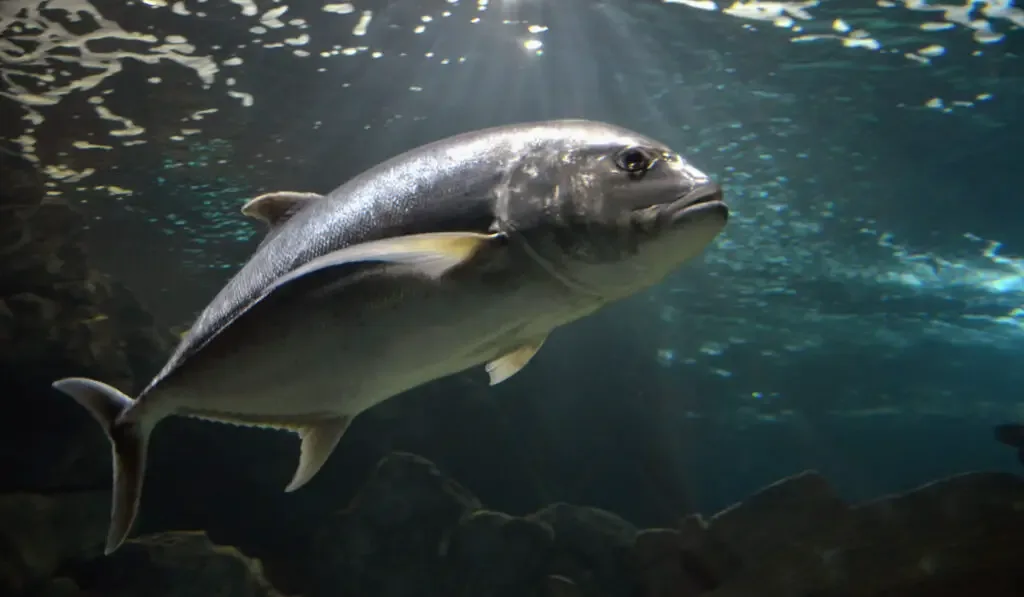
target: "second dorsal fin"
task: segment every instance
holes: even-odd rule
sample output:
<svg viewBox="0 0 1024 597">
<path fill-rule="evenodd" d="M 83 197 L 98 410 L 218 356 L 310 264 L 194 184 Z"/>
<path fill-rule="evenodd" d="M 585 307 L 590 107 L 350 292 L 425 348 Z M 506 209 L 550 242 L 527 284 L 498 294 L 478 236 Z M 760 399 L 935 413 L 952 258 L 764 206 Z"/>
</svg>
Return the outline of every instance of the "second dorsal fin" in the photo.
<svg viewBox="0 0 1024 597">
<path fill-rule="evenodd" d="M 243 206 L 241 210 L 244 215 L 264 221 L 272 228 L 279 226 L 287 220 L 309 202 L 315 200 L 323 198 L 323 196 L 315 193 L 309 193 L 285 191 L 278 191 L 264 194 L 253 198 Z"/>
</svg>

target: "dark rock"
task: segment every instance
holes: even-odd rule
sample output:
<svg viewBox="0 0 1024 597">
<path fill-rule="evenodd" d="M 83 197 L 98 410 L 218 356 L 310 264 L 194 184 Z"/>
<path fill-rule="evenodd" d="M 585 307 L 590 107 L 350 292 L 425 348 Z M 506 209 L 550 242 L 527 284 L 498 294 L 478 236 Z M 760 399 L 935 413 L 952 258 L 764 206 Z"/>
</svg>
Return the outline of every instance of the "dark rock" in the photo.
<svg viewBox="0 0 1024 597">
<path fill-rule="evenodd" d="M 109 492 L 98 491 L 48 495 L 10 494 L 0 496 L 0 595 L 7 597 L 191 597 L 195 595 L 216 595 L 220 597 L 282 597 L 264 578 L 261 564 L 232 548 L 212 544 L 203 533 L 176 532 L 145 536 L 130 540 L 111 556 L 103 556 L 103 547 L 109 513 Z"/>
<path fill-rule="evenodd" d="M 307 562 L 304 597 L 364 595 L 383 597 L 844 597 L 953 597 L 972 593 L 989 597 L 1019 597 L 1024 581 L 1024 478 L 1006 474 L 965 474 L 853 507 L 846 505 L 819 475 L 806 473 L 780 481 L 705 522 L 698 516 L 687 517 L 676 528 L 637 530 L 627 522 L 604 510 L 558 503 L 523 518 L 482 509 L 478 500 L 427 460 L 404 452 L 385 457 L 348 508 L 327 520 L 308 549 L 297 551 L 294 558 Z M 262 565 L 231 548 L 212 544 L 203 533 L 165 533 L 132 539 L 110 557 L 99 556 L 108 516 L 107 491 L 47 495 L 15 494 L 0 497 L 0 595 L 34 597 L 172 597 L 202 595 L 233 597 L 280 597 L 263 575 Z"/>
<path fill-rule="evenodd" d="M 65 577 L 58 577 L 47 581 L 35 592 L 34 597 L 80 597 L 84 595 L 81 590 L 73 580 Z"/>
<path fill-rule="evenodd" d="M 707 596 L 737 597 L 755 594 L 761 597 L 805 596 L 824 597 L 933 597 L 937 595 L 983 594 L 987 597 L 1019 597 L 1024 581 L 1024 571 L 1019 554 L 1024 552 L 1024 478 L 998 473 L 973 473 L 939 481 L 900 495 L 887 497 L 853 508 L 846 506 L 818 475 L 807 473 L 781 481 L 712 519 L 710 532 L 723 540 L 742 558 L 743 570 Z"/>
<path fill-rule="evenodd" d="M 432 462 L 412 454 L 396 452 L 381 460 L 370 479 L 362 488 L 347 509 L 326 522 L 315 540 L 311 574 L 315 579 L 316 590 L 322 595 L 374 595 L 380 597 L 419 597 L 445 594 L 441 582 L 445 546 L 450 544 L 451 534 L 464 516 L 482 507 L 478 499 L 456 482 L 442 475 Z"/>
<path fill-rule="evenodd" d="M 808 471 L 779 481 L 759 491 L 742 502 L 716 514 L 709 523 L 716 537 L 731 548 L 745 565 L 755 565 L 767 551 L 841 542 L 842 538 L 836 537 L 848 529 L 851 521 L 850 508 L 838 495 L 824 478 L 816 472 Z"/>
<path fill-rule="evenodd" d="M 546 582 L 546 573 L 554 538 L 553 530 L 544 523 L 496 512 L 477 510 L 463 519 L 453 533 L 444 554 L 448 577 L 449 595 L 471 597 L 518 597 L 541 594 Z"/>
<path fill-rule="evenodd" d="M 897 591 L 904 595 L 931 595 L 927 588 L 942 579 L 951 583 L 964 578 L 976 579 L 977 589 L 970 592 L 987 596 L 1005 595 L 989 585 L 1014 581 L 1024 588 L 1024 564 L 1021 559 L 1024 549 L 1024 477 L 1000 473 L 967 473 L 931 483 L 907 493 L 873 501 L 854 508 L 860 542 L 842 550 L 845 576 L 849 577 L 849 588 L 864 596 Z"/>
<path fill-rule="evenodd" d="M 101 595 L 105 597 L 188 597 L 207 596 L 228 597 L 284 597 L 264 578 L 262 565 L 259 561 L 247 557 L 233 547 L 215 545 L 201 532 L 171 532 L 146 536 L 128 541 L 113 555 L 91 562 L 79 578 L 80 587 L 91 595 Z"/>
<path fill-rule="evenodd" d="M 1018 461 L 1024 465 L 1024 425 L 1020 424 L 1002 424 L 996 426 L 993 430 L 995 439 L 1001 443 L 1016 449 Z"/>
<path fill-rule="evenodd" d="M 545 597 L 580 597 L 581 593 L 575 583 L 571 580 L 565 577 L 558 575 L 548 575 L 545 579 Z"/>
<path fill-rule="evenodd" d="M 643 589 L 643 595 L 650 597 L 684 597 L 703 594 L 717 587 L 738 570 L 739 562 L 736 555 L 708 532 L 706 522 L 698 515 L 692 515 L 684 519 L 679 529 L 650 529 L 642 531 L 636 536 L 634 551 L 635 569 Z"/>
<path fill-rule="evenodd" d="M 50 578 L 67 560 L 95 556 L 102 553 L 109 509 L 109 492 L 77 492 L 64 494 L 42 495 L 24 493 L 0 495 L 0 595 L 16 595 L 35 590 L 48 583 Z"/>
<path fill-rule="evenodd" d="M 652 597 L 689 597 L 699 595 L 716 587 L 717 583 L 709 571 L 701 564 L 695 561 L 691 561 L 692 555 L 681 548 L 680 532 L 668 529 L 649 529 L 641 532 L 637 537 L 635 546 L 637 570 L 644 595 Z"/>
<path fill-rule="evenodd" d="M 33 491 L 108 486 L 110 477 L 109 450 L 100 431 L 81 408 L 49 389 L 54 378 L 67 375 L 94 377 L 132 394 L 159 368 L 174 339 L 169 332 L 155 328 L 151 317 L 125 288 L 90 267 L 82 242 L 83 219 L 66 201 L 46 195 L 45 182 L 32 164 L 8 155 L 4 161 L 4 176 L 0 178 L 0 395 L 6 415 L 0 422 L 0 491 Z"/>
<path fill-rule="evenodd" d="M 728 592 L 739 582 L 739 594 L 757 589 L 759 595 L 811 595 L 817 589 L 830 584 L 831 564 L 836 556 L 835 546 L 849 544 L 853 522 L 849 506 L 840 498 L 823 477 L 814 472 L 805 472 L 782 480 L 763 489 L 744 501 L 717 514 L 709 521 L 710 532 L 733 552 L 739 560 L 742 571 L 721 589 Z"/>
<path fill-rule="evenodd" d="M 549 571 L 553 574 L 567 578 L 575 583 L 581 596 L 594 597 L 631 596 L 636 588 L 636 582 L 631 573 L 631 554 L 638 529 L 610 512 L 595 508 L 557 503 L 529 516 L 529 519 L 545 523 L 553 529 L 555 540 Z"/>
<path fill-rule="evenodd" d="M 685 518 L 678 524 L 680 548 L 685 555 L 699 560 L 693 564 L 701 564 L 709 576 L 716 584 L 723 579 L 734 576 L 742 565 L 738 555 L 722 540 L 709 531 L 709 524 L 702 516 L 695 514 Z"/>
</svg>

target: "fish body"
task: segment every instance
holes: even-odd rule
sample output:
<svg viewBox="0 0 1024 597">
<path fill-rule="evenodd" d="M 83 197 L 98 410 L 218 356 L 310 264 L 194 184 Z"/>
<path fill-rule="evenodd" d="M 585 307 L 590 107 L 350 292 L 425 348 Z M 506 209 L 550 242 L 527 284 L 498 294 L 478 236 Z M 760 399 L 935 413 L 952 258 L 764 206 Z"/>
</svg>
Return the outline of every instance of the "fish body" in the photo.
<svg viewBox="0 0 1024 597">
<path fill-rule="evenodd" d="M 62 379 L 53 385 L 77 400 L 100 422 L 111 441 L 115 457 L 114 492 L 107 554 L 117 548 L 128 534 L 138 508 L 150 432 L 164 418 L 175 415 L 293 430 L 301 436 L 300 462 L 287 490 L 300 488 L 318 472 L 356 415 L 412 387 L 483 364 L 493 385 L 520 371 L 541 347 L 551 331 L 654 284 L 705 248 L 723 229 L 729 215 L 718 186 L 669 147 L 633 131 L 605 123 L 571 120 L 504 126 L 451 137 L 402 154 L 359 175 L 328 194 L 281 192 L 258 196 L 243 207 L 243 213 L 267 222 L 268 234 L 249 260 L 202 312 L 162 370 L 135 400 L 100 382 L 83 378 Z"/>
</svg>

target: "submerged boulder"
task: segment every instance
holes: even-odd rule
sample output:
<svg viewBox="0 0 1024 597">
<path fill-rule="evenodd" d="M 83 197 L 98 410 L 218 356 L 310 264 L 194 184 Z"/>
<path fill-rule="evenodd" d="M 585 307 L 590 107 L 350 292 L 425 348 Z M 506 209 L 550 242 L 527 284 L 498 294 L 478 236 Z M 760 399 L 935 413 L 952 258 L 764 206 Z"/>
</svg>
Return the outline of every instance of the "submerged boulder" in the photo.
<svg viewBox="0 0 1024 597">
<path fill-rule="evenodd" d="M 271 586 L 264 576 L 262 562 L 246 556 L 233 547 L 216 545 L 202 532 L 170 532 L 149 535 L 129 540 L 116 552 L 110 556 L 95 560 L 82 570 L 76 579 L 85 594 L 113 597 L 194 597 L 198 596 L 237 597 L 285 597 Z"/>
<path fill-rule="evenodd" d="M 384 458 L 348 507 L 325 520 L 302 549 L 268 560 L 268 566 L 304 570 L 300 591 L 304 597 L 371 595 L 379 597 L 840 597 L 928 597 L 976 594 L 988 597 L 1019 597 L 1024 581 L 1024 478 L 1003 473 L 970 473 L 935 482 L 904 493 L 856 505 L 846 504 L 820 475 L 809 471 L 777 482 L 707 520 L 693 514 L 672 527 L 640 530 L 611 512 L 560 502 L 523 517 L 487 510 L 473 494 L 419 455 L 397 452 Z M 234 597 L 281 597 L 266 579 L 261 564 L 230 547 L 215 545 L 202 532 L 170 532 L 133 538 L 111 556 L 100 555 L 108 517 L 108 491 L 85 491 L 46 495 L 20 493 L 0 496 L 0 595 L 33 597 L 171 597 L 199 595 Z"/>
<path fill-rule="evenodd" d="M 1024 553 L 1024 478 L 1004 473 L 970 473 L 940 480 L 907 492 L 852 506 L 843 503 L 817 473 L 806 473 L 781 481 L 711 519 L 709 531 L 726 544 L 741 561 L 739 573 L 707 596 L 736 597 L 756 594 L 760 597 L 812 595 L 819 597 L 879 597 L 893 595 L 904 597 L 979 594 L 987 597 L 1020 596 L 1019 587 L 1024 586 L 1024 570 L 1018 554 Z"/>
<path fill-rule="evenodd" d="M 629 556 L 633 548 L 637 530 L 634 526 L 616 515 L 601 509 L 562 503 L 555 503 L 528 517 L 551 526 L 554 536 L 554 541 L 549 568 L 551 574 L 571 580 L 577 587 L 581 595 L 606 596 L 631 594 L 635 583 L 629 570 L 631 564 Z"/>
<path fill-rule="evenodd" d="M 513 597 L 536 594 L 546 581 L 554 539 L 553 529 L 543 522 L 486 510 L 476 510 L 463 517 L 453 530 L 447 543 L 442 545 L 444 584 L 447 588 L 447 595 L 454 597 Z"/>
<path fill-rule="evenodd" d="M 67 561 L 99 556 L 102 552 L 109 509 L 109 492 L 70 492 L 46 495 L 23 493 L 0 495 L 0 595 L 13 595 L 28 594 L 41 590 Z"/>
<path fill-rule="evenodd" d="M 709 532 L 707 522 L 699 515 L 692 515 L 682 520 L 678 528 L 668 529 L 647 529 L 637 534 L 633 550 L 633 563 L 638 582 L 638 594 L 648 597 L 687 597 L 701 595 L 715 589 L 738 571 L 740 564 L 738 556 L 721 541 Z"/>
<path fill-rule="evenodd" d="M 310 563 L 310 573 L 320 594 L 364 595 L 417 597 L 441 594 L 440 577 L 444 544 L 464 516 L 482 507 L 479 500 L 459 484 L 442 474 L 432 462 L 412 454 L 396 452 L 381 460 L 369 479 L 345 510 L 326 521 L 314 539 Z"/>
<path fill-rule="evenodd" d="M 175 339 L 169 331 L 160 329 L 138 300 L 122 285 L 91 267 L 84 245 L 84 218 L 65 200 L 47 195 L 44 177 L 30 162 L 4 153 L 0 192 L 0 402 L 5 414 L 0 423 L 0 491 L 65 491 L 69 488 L 100 488 L 109 485 L 109 447 L 96 425 L 84 411 L 65 397 L 51 396 L 50 384 L 57 376 L 70 375 L 95 377 L 129 392 L 140 387 L 158 367 Z"/>
<path fill-rule="evenodd" d="M 232 547 L 215 545 L 202 532 L 173 532 L 150 535 L 128 540 L 114 555 L 103 556 L 103 547 L 109 513 L 109 492 L 96 491 L 46 495 L 24 493 L 0 495 L 0 595 L 7 597 L 190 597 L 215 594 L 219 597 L 284 597 L 265 580 L 260 562 L 245 556 Z"/>
<path fill-rule="evenodd" d="M 946 595 L 936 587 L 984 587 L 987 597 L 1010 597 L 1024 574 L 1018 555 L 1024 552 L 1024 478 L 1003 474 L 973 473 L 939 481 L 911 491 L 859 505 L 847 504 L 821 475 L 809 471 L 779 481 L 707 520 L 694 514 L 670 528 L 640 530 L 611 512 L 559 502 L 522 518 L 485 509 L 473 495 L 424 458 L 396 452 L 381 461 L 372 477 L 350 506 L 321 529 L 310 562 L 316 581 L 307 595 L 370 594 L 382 596 L 511 597 L 751 597 L 861 597 Z"/>
</svg>

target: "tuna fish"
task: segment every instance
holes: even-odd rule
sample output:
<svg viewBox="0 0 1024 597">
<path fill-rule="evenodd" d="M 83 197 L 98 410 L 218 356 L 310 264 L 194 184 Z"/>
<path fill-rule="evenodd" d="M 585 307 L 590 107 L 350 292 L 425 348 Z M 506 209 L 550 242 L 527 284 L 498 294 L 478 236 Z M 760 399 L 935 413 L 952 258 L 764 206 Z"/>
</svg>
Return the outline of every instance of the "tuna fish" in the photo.
<svg viewBox="0 0 1024 597">
<path fill-rule="evenodd" d="M 565 120 L 500 127 L 458 135 L 404 153 L 362 173 L 328 194 L 274 192 L 251 199 L 241 211 L 268 224 L 268 233 L 249 260 L 205 308 L 164 367 L 135 399 L 101 382 L 83 378 L 62 378 L 53 386 L 78 401 L 100 423 L 112 446 L 114 465 L 112 511 L 105 552 L 112 553 L 125 540 L 137 515 L 151 431 L 165 417 L 176 415 L 295 431 L 301 439 L 299 463 L 287 491 L 301 488 L 321 469 L 355 416 L 382 401 L 430 381 L 483 364 L 492 386 L 517 373 L 531 360 L 554 329 L 587 316 L 603 306 L 654 285 L 700 252 L 723 230 L 729 215 L 719 186 L 666 145 L 630 130 L 597 121 Z"/>
</svg>

